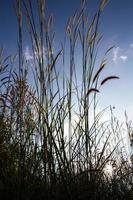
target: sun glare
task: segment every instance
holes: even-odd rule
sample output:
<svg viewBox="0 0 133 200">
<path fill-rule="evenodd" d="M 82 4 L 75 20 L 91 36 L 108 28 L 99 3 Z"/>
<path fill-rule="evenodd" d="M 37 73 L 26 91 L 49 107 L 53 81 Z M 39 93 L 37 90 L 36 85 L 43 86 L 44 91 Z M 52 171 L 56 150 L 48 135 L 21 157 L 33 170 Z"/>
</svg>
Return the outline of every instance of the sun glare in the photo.
<svg viewBox="0 0 133 200">
<path fill-rule="evenodd" d="M 111 164 L 107 164 L 105 168 L 105 173 L 110 176 L 112 176 L 113 172 L 113 168 Z"/>
</svg>

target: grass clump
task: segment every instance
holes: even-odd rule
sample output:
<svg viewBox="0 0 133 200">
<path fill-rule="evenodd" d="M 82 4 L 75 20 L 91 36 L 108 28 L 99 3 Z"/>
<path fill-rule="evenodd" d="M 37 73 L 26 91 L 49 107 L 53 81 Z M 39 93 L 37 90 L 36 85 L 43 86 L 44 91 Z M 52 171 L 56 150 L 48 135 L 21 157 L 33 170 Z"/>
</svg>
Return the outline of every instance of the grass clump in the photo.
<svg viewBox="0 0 133 200">
<path fill-rule="evenodd" d="M 117 121 L 115 121 L 112 112 L 112 120 L 108 122 L 102 122 L 101 119 L 106 109 L 97 113 L 97 94 L 105 83 L 110 80 L 120 78 L 116 76 L 107 76 L 103 79 L 100 78 L 103 71 L 106 65 L 106 56 L 112 49 L 112 47 L 106 51 L 98 69 L 96 67 L 98 49 L 102 38 L 98 32 L 99 20 L 104 8 L 108 2 L 107 0 L 102 0 L 94 17 L 88 18 L 86 11 L 85 1 L 81 1 L 81 7 L 68 21 L 65 34 L 65 42 L 61 44 L 61 48 L 57 52 L 54 46 L 55 35 L 52 31 L 53 19 L 52 15 L 46 17 L 45 4 L 44 0 L 35 1 L 38 13 L 38 19 L 34 12 L 32 0 L 16 0 L 16 12 L 18 23 L 18 57 L 8 57 L 3 60 L 3 50 L 0 51 L 0 77 L 1 81 L 0 94 L 0 191 L 2 198 L 15 200 L 22 199 L 35 199 L 39 200 L 46 199 L 89 199 L 93 200 L 100 199 L 132 199 L 132 170 L 129 163 L 126 160 L 120 150 L 122 146 L 117 137 L 121 131 L 121 127 Z M 30 40 L 29 44 L 32 50 L 31 56 L 27 57 L 24 52 L 23 33 L 23 24 L 27 24 L 27 28 Z M 109 144 L 114 135 L 117 139 L 113 145 Z M 111 167 L 111 175 L 107 173 L 106 166 Z M 77 51 L 80 56 L 80 60 L 77 66 Z M 119 160 L 116 152 L 119 152 Z M 66 72 L 66 65 L 69 66 Z M 58 67 L 62 65 L 62 70 Z"/>
</svg>

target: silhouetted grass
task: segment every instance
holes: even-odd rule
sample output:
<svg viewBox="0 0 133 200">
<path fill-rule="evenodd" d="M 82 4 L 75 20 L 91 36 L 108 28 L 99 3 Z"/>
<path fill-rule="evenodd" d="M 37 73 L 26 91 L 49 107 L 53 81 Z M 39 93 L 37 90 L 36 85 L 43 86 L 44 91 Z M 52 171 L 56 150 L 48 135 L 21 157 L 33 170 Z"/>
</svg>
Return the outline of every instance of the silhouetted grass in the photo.
<svg viewBox="0 0 133 200">
<path fill-rule="evenodd" d="M 102 0 L 94 17 L 88 18 L 87 14 L 85 1 L 81 1 L 81 7 L 68 21 L 65 36 L 65 41 L 57 52 L 54 46 L 55 35 L 52 31 L 53 21 L 52 15 L 47 16 L 45 10 L 45 3 L 43 0 L 35 1 L 38 13 L 38 19 L 34 12 L 32 0 L 16 0 L 16 11 L 18 22 L 18 58 L 12 57 L 3 58 L 3 50 L 0 51 L 0 77 L 1 81 L 0 90 L 0 194 L 3 199 L 11 199 L 15 200 L 22 199 L 26 200 L 61 199 L 95 200 L 100 199 L 107 199 L 112 200 L 119 199 L 133 199 L 132 188 L 132 173 L 131 164 L 125 159 L 123 154 L 120 149 L 122 147 L 121 126 L 118 122 L 114 120 L 112 109 L 111 108 L 112 117 L 110 121 L 105 122 L 101 121 L 102 116 L 109 108 L 104 109 L 100 112 L 97 111 L 97 94 L 102 86 L 109 80 L 120 78 L 116 76 L 107 76 L 101 80 L 101 75 L 106 65 L 106 56 L 112 49 L 112 47 L 106 51 L 99 68 L 96 68 L 97 55 L 101 37 L 98 32 L 99 19 L 108 0 Z M 32 49 L 30 59 L 25 56 L 23 36 L 23 27 L 26 23 L 30 40 L 29 45 Z M 107 165 L 112 166 L 111 176 L 106 169 Z M 76 51 L 80 58 L 80 63 L 77 63 Z M 127 129 L 130 133 L 129 123 L 127 121 Z M 114 136 L 115 142 L 111 143 Z"/>
</svg>

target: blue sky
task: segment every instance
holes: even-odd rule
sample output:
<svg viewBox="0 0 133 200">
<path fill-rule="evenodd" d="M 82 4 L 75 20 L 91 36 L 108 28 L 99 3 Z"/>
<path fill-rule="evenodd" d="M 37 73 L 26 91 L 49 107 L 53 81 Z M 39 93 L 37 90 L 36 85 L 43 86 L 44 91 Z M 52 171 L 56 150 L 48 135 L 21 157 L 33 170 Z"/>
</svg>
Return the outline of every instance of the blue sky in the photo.
<svg viewBox="0 0 133 200">
<path fill-rule="evenodd" d="M 101 107 L 111 105 L 116 107 L 115 112 L 118 117 L 124 116 L 124 111 L 127 110 L 129 117 L 133 119 L 133 94 L 132 90 L 133 86 L 133 0 L 110 0 L 109 4 L 105 9 L 101 17 L 99 29 L 100 33 L 103 35 L 103 39 L 100 52 L 101 56 L 107 48 L 113 45 L 117 46 L 111 53 L 109 57 L 107 68 L 107 72 L 111 74 L 120 76 L 120 80 L 117 80 L 106 85 L 101 89 L 100 100 Z M 0 28 L 1 26 L 0 35 L 0 45 L 5 47 L 5 51 L 6 55 L 12 54 L 16 54 L 17 44 L 17 23 L 15 15 L 14 4 L 15 0 L 0 0 Z M 65 27 L 68 18 L 79 6 L 80 0 L 46 0 L 47 10 L 48 13 L 54 13 L 54 25 L 56 33 L 56 38 L 59 43 L 63 36 L 63 31 Z M 94 13 L 100 1 L 98 0 L 87 0 L 88 6 L 88 11 L 90 14 Z M 24 41 L 27 42 L 27 39 Z"/>
</svg>

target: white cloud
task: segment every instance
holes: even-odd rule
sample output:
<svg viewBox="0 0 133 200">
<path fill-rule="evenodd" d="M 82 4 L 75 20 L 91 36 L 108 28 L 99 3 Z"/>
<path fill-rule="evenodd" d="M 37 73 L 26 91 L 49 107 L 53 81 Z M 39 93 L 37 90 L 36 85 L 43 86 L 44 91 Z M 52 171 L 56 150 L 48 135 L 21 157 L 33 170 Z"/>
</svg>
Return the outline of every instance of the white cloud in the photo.
<svg viewBox="0 0 133 200">
<path fill-rule="evenodd" d="M 124 62 L 129 58 L 125 55 L 121 55 L 119 58 Z"/>
<path fill-rule="evenodd" d="M 28 61 L 33 59 L 33 56 L 32 56 L 28 46 L 27 46 L 25 50 L 25 54 L 24 52 L 26 60 Z"/>
<path fill-rule="evenodd" d="M 117 46 L 113 51 L 113 61 L 116 63 L 118 59 L 118 54 L 120 50 L 119 46 L 118 48 Z"/>
<path fill-rule="evenodd" d="M 132 43 L 129 45 L 131 49 L 132 47 L 133 49 L 133 43 Z"/>
<path fill-rule="evenodd" d="M 33 60 L 33 56 L 31 52 L 31 51 L 28 46 L 25 48 L 24 56 L 25 54 L 25 59 L 28 61 Z M 39 52 L 36 52 L 35 48 L 34 51 L 36 57 L 40 56 L 41 58 L 42 53 L 40 48 L 39 47 Z M 46 51 L 44 47 L 43 49 L 43 57 L 45 61 L 46 59 Z"/>
<path fill-rule="evenodd" d="M 128 59 L 128 56 L 127 55 L 124 55 L 125 54 L 125 51 L 123 51 L 122 49 L 120 49 L 120 47 L 117 47 L 113 50 L 113 61 L 114 61 L 114 63 L 117 63 L 117 61 L 120 61 L 121 60 L 122 62 L 126 62 L 126 60 Z M 127 51 L 126 51 L 126 54 L 127 54 Z M 133 45 L 133 44 L 132 44 Z M 124 53 L 124 54 L 123 53 Z"/>
<path fill-rule="evenodd" d="M 101 112 L 101 115 L 98 122 L 100 124 L 104 123 L 110 120 L 111 119 L 111 115 L 110 110 L 109 108 L 103 112 L 104 109 L 100 106 L 98 106 L 96 110 L 96 115 L 100 114 Z M 74 132 L 75 128 L 79 122 L 80 120 L 80 116 L 79 116 L 75 114 L 73 114 L 72 117 L 72 124 L 71 122 L 72 128 L 72 135 Z M 93 108 L 90 108 L 89 113 L 89 125 L 91 128 L 94 124 L 94 112 Z M 67 139 L 68 137 L 69 129 L 69 125 L 68 118 L 65 122 L 64 127 L 64 134 L 66 137 Z M 83 127 L 84 126 L 84 122 L 82 122 Z"/>
</svg>

